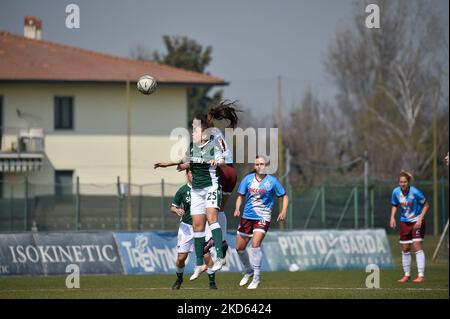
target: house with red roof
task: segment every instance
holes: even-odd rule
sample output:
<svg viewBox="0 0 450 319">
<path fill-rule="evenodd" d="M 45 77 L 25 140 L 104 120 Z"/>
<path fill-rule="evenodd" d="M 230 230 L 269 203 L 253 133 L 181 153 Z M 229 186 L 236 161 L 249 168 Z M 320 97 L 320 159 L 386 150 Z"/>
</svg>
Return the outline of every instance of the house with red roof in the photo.
<svg viewBox="0 0 450 319">
<path fill-rule="evenodd" d="M 50 186 L 42 188 L 37 187 L 36 191 L 71 193 L 75 191 L 73 186 L 78 178 L 82 186 L 86 184 L 116 184 L 117 178 L 126 183 L 130 172 L 131 182 L 135 184 L 160 183 L 162 176 L 167 182 L 179 184 L 184 182 L 184 175 L 172 170 L 153 170 L 153 163 L 169 159 L 171 147 L 177 142 L 169 138 L 171 131 L 176 127 L 184 128 L 187 121 L 187 88 L 194 86 L 211 86 L 227 84 L 223 79 L 216 77 L 149 62 L 140 61 L 51 42 L 41 39 L 40 21 L 32 17 L 25 17 L 25 37 L 0 30 L 0 180 L 4 182 L 0 197 L 7 198 L 11 195 L 10 185 L 23 185 L 24 180 L 36 185 L 68 184 L 68 186 L 54 189 Z M 144 95 L 137 91 L 136 82 L 139 77 L 148 74 L 154 76 L 158 82 L 158 90 L 151 95 Z M 114 193 L 118 188 L 93 187 L 85 188 L 85 192 Z M 127 80 L 130 84 L 130 121 L 128 124 Z M 16 189 L 13 194 L 24 194 L 25 190 Z"/>
</svg>

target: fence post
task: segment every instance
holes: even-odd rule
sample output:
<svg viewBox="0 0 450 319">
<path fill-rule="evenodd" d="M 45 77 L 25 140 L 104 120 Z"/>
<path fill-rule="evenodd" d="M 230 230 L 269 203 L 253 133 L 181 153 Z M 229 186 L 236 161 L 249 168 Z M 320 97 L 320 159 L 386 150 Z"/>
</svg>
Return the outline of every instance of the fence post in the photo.
<svg viewBox="0 0 450 319">
<path fill-rule="evenodd" d="M 354 228 L 357 229 L 358 227 L 359 212 L 358 209 L 358 186 L 355 186 L 354 189 Z"/>
<path fill-rule="evenodd" d="M 371 212 L 371 227 L 374 228 L 374 209 L 375 211 L 374 202 L 375 202 L 374 197 L 374 187 L 372 186 L 371 190 L 370 188 L 370 192 Z"/>
<path fill-rule="evenodd" d="M 326 225 L 326 217 L 325 200 L 325 188 L 322 184 L 321 189 L 321 221 L 324 228 Z"/>
<path fill-rule="evenodd" d="M 364 156 L 364 207 L 364 228 L 368 228 L 369 220 L 369 165 L 367 151 L 365 151 Z"/>
<path fill-rule="evenodd" d="M 446 221 L 446 217 L 447 217 L 448 220 L 448 216 L 446 216 L 446 202 L 445 201 L 446 196 L 445 187 L 445 180 L 442 176 L 440 180 L 441 194 L 441 200 L 442 210 L 441 214 L 442 220 L 442 225 L 445 225 Z"/>
<path fill-rule="evenodd" d="M 142 202 L 143 190 L 142 192 L 143 185 L 140 185 L 139 187 L 139 191 L 138 208 L 138 229 L 141 230 L 142 228 L 142 224 L 141 226 L 142 220 Z"/>
<path fill-rule="evenodd" d="M 117 201 L 117 220 L 116 225 L 117 229 L 121 230 L 121 219 L 122 201 L 122 197 L 120 181 L 120 176 L 117 176 L 117 196 L 118 194 Z"/>
<path fill-rule="evenodd" d="M 10 204 L 10 230 L 13 231 L 13 226 L 14 208 L 14 184 L 11 184 Z"/>
<path fill-rule="evenodd" d="M 294 222 L 293 217 L 293 203 L 294 203 L 292 195 L 292 187 L 290 183 L 288 185 L 288 197 L 290 202 L 288 205 L 288 221 L 289 229 L 293 229 Z"/>
<path fill-rule="evenodd" d="M 80 228 L 80 189 L 79 176 L 77 176 L 76 181 L 76 212 L 75 225 L 75 229 L 77 232 Z"/>
<path fill-rule="evenodd" d="M 161 179 L 161 229 L 165 229 L 165 192 L 165 188 L 164 179 Z"/>
<path fill-rule="evenodd" d="M 24 192 L 25 190 L 25 198 L 24 215 L 24 231 L 27 231 L 28 212 L 28 191 L 29 193 L 28 184 L 28 176 L 26 176 L 25 179 Z"/>
</svg>

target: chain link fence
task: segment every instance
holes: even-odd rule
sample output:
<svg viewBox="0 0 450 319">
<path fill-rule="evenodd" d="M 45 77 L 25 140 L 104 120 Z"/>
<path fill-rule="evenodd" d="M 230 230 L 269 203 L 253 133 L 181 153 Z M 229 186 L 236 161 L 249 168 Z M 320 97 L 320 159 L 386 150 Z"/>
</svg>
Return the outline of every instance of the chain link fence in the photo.
<svg viewBox="0 0 450 319">
<path fill-rule="evenodd" d="M 13 184 L 1 183 L 2 195 L 0 199 L 0 232 L 25 231 L 33 230 L 44 231 L 87 230 L 174 230 L 178 228 L 179 218 L 169 211 L 173 196 L 181 185 L 162 182 L 156 184 L 134 185 L 129 186 L 119 181 L 109 184 L 83 184 L 78 181 L 73 184 L 40 184 L 25 182 Z M 356 185 L 304 187 L 287 187 L 290 202 L 287 220 L 283 223 L 276 223 L 275 217 L 270 228 L 283 229 L 340 229 L 371 228 L 384 228 L 391 234 L 399 231 L 389 229 L 390 205 L 391 193 L 397 182 L 371 182 L 368 192 L 368 200 L 365 204 L 364 185 Z M 448 180 L 441 179 L 438 185 L 438 224 L 440 233 L 448 218 Z M 431 206 L 426 218 L 428 233 L 432 233 L 435 221 L 434 219 L 433 182 L 428 182 L 415 183 L 424 193 Z M 240 219 L 233 217 L 236 194 L 229 198 L 225 211 L 228 218 L 228 229 L 236 229 Z M 275 202 L 274 216 L 278 215 L 278 201 Z"/>
</svg>

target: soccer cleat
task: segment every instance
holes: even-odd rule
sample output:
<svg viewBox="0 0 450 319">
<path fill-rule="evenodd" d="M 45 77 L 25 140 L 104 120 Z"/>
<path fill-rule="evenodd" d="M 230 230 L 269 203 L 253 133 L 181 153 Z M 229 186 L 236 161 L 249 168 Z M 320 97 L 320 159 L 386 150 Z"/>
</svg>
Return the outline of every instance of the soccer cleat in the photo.
<svg viewBox="0 0 450 319">
<path fill-rule="evenodd" d="M 258 288 L 258 286 L 260 282 L 260 281 L 261 280 L 257 279 L 254 278 L 247 288 L 248 289 L 254 289 Z"/>
<path fill-rule="evenodd" d="M 212 269 L 211 267 L 211 271 L 215 272 L 219 270 L 226 264 L 225 259 L 218 258 L 214 263 Z"/>
<path fill-rule="evenodd" d="M 239 284 L 239 286 L 243 287 L 244 286 L 248 283 L 250 279 L 253 275 L 253 271 L 252 273 L 245 273 Z"/>
<path fill-rule="evenodd" d="M 410 281 L 410 277 L 409 276 L 405 276 L 401 279 L 397 281 L 400 283 L 404 283 Z"/>
<path fill-rule="evenodd" d="M 216 290 L 218 289 L 216 283 L 214 282 L 210 282 L 209 285 L 209 289 Z"/>
<path fill-rule="evenodd" d="M 176 290 L 180 289 L 181 285 L 183 281 L 184 280 L 177 279 L 174 284 L 173 284 L 171 288 L 173 289 L 171 290 Z"/>
<path fill-rule="evenodd" d="M 191 275 L 190 280 L 191 281 L 192 281 L 196 279 L 204 272 L 208 269 L 208 266 L 206 265 L 195 266 L 194 273 Z"/>
<path fill-rule="evenodd" d="M 421 283 L 425 281 L 424 276 L 418 276 L 417 278 L 412 281 L 412 282 L 417 283 Z"/>
</svg>

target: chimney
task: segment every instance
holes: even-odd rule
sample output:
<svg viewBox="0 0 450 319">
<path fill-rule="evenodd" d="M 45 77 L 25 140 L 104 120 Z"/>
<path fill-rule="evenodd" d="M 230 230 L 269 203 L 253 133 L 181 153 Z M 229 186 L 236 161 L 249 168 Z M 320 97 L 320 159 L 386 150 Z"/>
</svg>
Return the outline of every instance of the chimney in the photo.
<svg viewBox="0 0 450 319">
<path fill-rule="evenodd" d="M 40 40 L 42 37 L 42 21 L 39 19 L 35 17 L 31 16 L 26 16 L 24 19 L 24 35 L 27 39 L 28 38 Z"/>
</svg>

